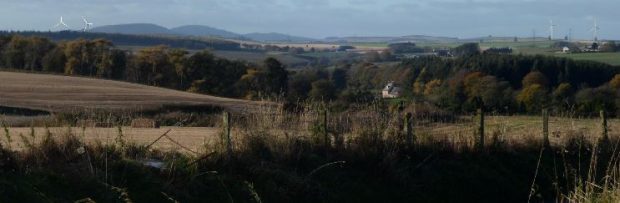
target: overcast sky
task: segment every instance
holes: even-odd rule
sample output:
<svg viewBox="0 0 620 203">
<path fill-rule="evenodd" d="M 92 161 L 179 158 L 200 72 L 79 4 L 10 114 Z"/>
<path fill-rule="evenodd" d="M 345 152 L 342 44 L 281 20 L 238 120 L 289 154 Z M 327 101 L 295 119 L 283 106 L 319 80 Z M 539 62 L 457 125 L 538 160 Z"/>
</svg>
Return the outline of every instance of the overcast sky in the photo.
<svg viewBox="0 0 620 203">
<path fill-rule="evenodd" d="M 538 36 L 548 36 L 549 19 L 557 25 L 555 36 L 563 37 L 571 27 L 575 38 L 593 38 L 589 31 L 593 26 L 594 18 L 598 19 L 600 30 L 599 38 L 612 39 L 620 39 L 620 0 L 89 0 L 88 0 L 0 0 L 0 30 L 50 30 L 61 15 L 65 17 L 65 22 L 76 29 L 81 27 L 81 16 L 87 16 L 96 26 L 103 25 L 129 23 L 153 23 L 168 27 L 192 24 L 206 25 L 240 33 L 259 32 L 276 32 L 318 38 L 333 36 L 399 36 L 416 34 L 457 37 L 500 36 L 532 36 L 532 30 L 536 30 Z"/>
</svg>

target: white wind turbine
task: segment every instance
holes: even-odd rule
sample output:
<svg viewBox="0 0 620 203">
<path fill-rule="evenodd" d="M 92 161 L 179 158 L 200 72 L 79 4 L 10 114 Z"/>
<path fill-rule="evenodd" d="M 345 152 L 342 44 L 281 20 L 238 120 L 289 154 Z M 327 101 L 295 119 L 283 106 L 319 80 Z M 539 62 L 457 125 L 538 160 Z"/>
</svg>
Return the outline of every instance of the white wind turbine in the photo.
<svg viewBox="0 0 620 203">
<path fill-rule="evenodd" d="M 65 23 L 64 24 L 63 18 L 61 15 L 59 23 L 54 26 L 55 28 L 63 26 L 61 27 L 63 27 L 67 29 L 70 29 L 68 25 Z"/>
<path fill-rule="evenodd" d="M 594 24 L 592 28 L 591 27 L 590 32 L 593 32 L 594 42 L 598 41 L 598 33 L 600 29 L 600 27 L 598 26 L 596 18 L 594 18 Z"/>
<path fill-rule="evenodd" d="M 549 32 L 549 39 L 552 40 L 554 39 L 554 35 L 555 27 L 556 27 L 558 26 L 554 24 L 552 19 L 551 21 L 550 19 Z"/>
<path fill-rule="evenodd" d="M 82 17 L 84 24 L 84 26 L 83 31 L 85 32 L 91 29 L 93 25 L 93 23 L 89 22 L 83 15 Z"/>
</svg>

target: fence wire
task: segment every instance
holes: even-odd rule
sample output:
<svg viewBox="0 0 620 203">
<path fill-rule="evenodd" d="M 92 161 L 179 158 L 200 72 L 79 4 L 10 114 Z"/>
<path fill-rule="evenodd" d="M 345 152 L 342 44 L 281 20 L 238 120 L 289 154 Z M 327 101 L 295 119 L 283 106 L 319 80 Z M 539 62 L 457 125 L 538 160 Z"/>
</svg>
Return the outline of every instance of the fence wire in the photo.
<svg viewBox="0 0 620 203">
<path fill-rule="evenodd" d="M 404 115 L 408 112 L 391 112 L 375 109 L 352 112 L 327 113 L 327 125 L 330 134 L 352 139 L 365 133 L 375 132 L 385 139 L 392 139 L 402 136 Z M 473 144 L 478 137 L 477 132 L 479 125 L 475 115 L 465 115 L 445 113 L 438 114 L 420 113 L 413 112 L 413 131 L 418 142 L 440 140 L 460 144 Z M 322 111 L 310 109 L 301 113 L 293 113 L 282 111 L 266 113 L 262 112 L 257 114 L 236 117 L 235 127 L 243 129 L 247 132 L 255 131 L 259 129 L 274 134 L 285 134 L 289 136 L 312 137 L 315 130 L 323 124 Z M 543 120 L 541 115 L 532 115 L 528 116 L 497 114 L 491 113 L 485 116 L 484 130 L 486 143 L 493 141 L 500 141 L 510 143 L 521 143 L 534 140 L 543 140 Z M 597 117 L 573 117 L 569 114 L 558 113 L 560 114 L 550 114 L 549 123 L 549 139 L 552 144 L 562 144 L 572 138 L 581 138 L 594 141 L 602 137 L 602 119 Z M 620 122 L 616 119 L 608 119 L 607 126 L 609 137 L 617 136 L 620 131 Z"/>
</svg>

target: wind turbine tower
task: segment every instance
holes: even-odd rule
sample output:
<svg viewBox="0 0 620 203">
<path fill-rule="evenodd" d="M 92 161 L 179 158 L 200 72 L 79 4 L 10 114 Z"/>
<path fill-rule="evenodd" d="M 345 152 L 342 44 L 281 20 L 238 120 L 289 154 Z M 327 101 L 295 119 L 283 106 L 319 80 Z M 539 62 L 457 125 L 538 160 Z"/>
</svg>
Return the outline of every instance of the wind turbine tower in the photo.
<svg viewBox="0 0 620 203">
<path fill-rule="evenodd" d="M 68 25 L 65 23 L 64 24 L 63 18 L 61 15 L 59 23 L 54 26 L 55 28 L 59 27 L 63 27 L 67 29 L 67 30 L 70 29 Z"/>
<path fill-rule="evenodd" d="M 84 26 L 83 31 L 85 32 L 91 29 L 93 25 L 93 23 L 89 22 L 83 15 L 82 17 L 84 24 Z"/>
<path fill-rule="evenodd" d="M 594 20 L 594 24 L 590 31 L 593 32 L 593 37 L 594 42 L 597 42 L 598 40 L 598 33 L 600 29 L 600 27 L 598 25 L 596 18 Z"/>
<path fill-rule="evenodd" d="M 550 20 L 549 31 L 549 40 L 553 40 L 554 39 L 554 35 L 555 27 L 558 25 L 553 24 L 553 22 L 554 21 Z"/>
<path fill-rule="evenodd" d="M 532 47 L 535 47 L 536 45 L 536 31 L 534 28 L 532 31 Z"/>
</svg>

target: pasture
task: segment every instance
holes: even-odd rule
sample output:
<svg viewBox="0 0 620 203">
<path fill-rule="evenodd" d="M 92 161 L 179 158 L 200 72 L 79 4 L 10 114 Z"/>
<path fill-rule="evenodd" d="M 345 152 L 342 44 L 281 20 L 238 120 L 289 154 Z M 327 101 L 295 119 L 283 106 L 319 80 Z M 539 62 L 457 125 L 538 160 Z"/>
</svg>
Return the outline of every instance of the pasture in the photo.
<svg viewBox="0 0 620 203">
<path fill-rule="evenodd" d="M 620 66 L 620 52 L 617 52 L 613 53 L 583 53 L 565 54 L 557 53 L 552 55 L 559 57 L 564 57 L 569 58 L 575 60 L 587 60 L 601 62 L 606 63 L 611 65 Z"/>
</svg>

